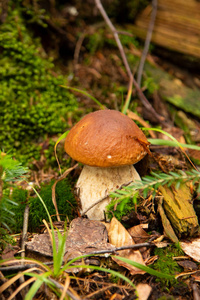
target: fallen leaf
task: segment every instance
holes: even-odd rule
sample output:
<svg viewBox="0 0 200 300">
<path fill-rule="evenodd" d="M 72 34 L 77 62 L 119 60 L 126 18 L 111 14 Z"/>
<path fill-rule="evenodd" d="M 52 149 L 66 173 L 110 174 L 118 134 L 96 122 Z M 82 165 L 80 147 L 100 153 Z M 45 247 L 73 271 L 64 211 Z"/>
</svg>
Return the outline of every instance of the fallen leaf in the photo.
<svg viewBox="0 0 200 300">
<path fill-rule="evenodd" d="M 134 226 L 129 229 L 128 230 L 129 233 L 133 239 L 136 244 L 138 243 L 142 243 L 146 242 L 146 240 L 150 237 L 148 233 L 146 233 L 146 232 L 143 228 L 143 224 L 139 224 L 139 225 Z"/>
<path fill-rule="evenodd" d="M 163 242 L 155 242 L 153 241 L 156 247 L 159 248 L 166 248 L 169 244 L 169 243 L 165 241 Z"/>
<path fill-rule="evenodd" d="M 197 238 L 193 239 L 189 241 L 184 242 L 184 241 L 180 243 L 182 249 L 187 255 L 195 260 L 195 261 L 200 262 L 200 238 Z"/>
<path fill-rule="evenodd" d="M 136 289 L 138 296 L 138 300 L 147 300 L 149 297 L 152 290 L 151 286 L 150 286 L 147 284 L 140 283 L 140 285 L 139 283 L 136 287 Z"/>
<path fill-rule="evenodd" d="M 184 268 L 184 270 L 185 272 L 190 271 L 194 271 L 198 270 L 198 268 L 197 264 L 192 261 L 188 260 L 183 260 L 181 261 L 177 261 L 178 265 L 179 265 Z"/>
<path fill-rule="evenodd" d="M 113 217 L 111 221 L 110 226 L 108 233 L 109 238 L 109 242 L 113 245 L 117 247 L 133 245 L 135 244 L 131 236 L 121 223 L 114 217 Z M 145 265 L 144 261 L 141 254 L 139 250 L 128 249 L 126 250 L 122 250 L 118 251 L 120 256 L 124 257 L 131 260 L 141 264 Z M 145 272 L 139 269 L 121 261 L 117 259 L 116 255 L 113 259 L 117 264 L 126 268 L 129 270 L 131 274 L 144 274 Z"/>
<path fill-rule="evenodd" d="M 129 229 L 128 230 L 128 231 L 132 238 L 135 243 L 137 244 L 146 242 L 150 237 L 148 233 L 143 229 L 144 226 L 144 224 L 140 224 L 135 226 L 134 226 Z M 146 247 L 143 247 L 139 249 L 139 250 L 142 255 L 142 256 L 145 261 L 149 259 L 150 255 L 150 249 Z M 145 225 L 147 225 L 146 229 L 148 226 L 148 224 L 145 224 Z"/>
</svg>

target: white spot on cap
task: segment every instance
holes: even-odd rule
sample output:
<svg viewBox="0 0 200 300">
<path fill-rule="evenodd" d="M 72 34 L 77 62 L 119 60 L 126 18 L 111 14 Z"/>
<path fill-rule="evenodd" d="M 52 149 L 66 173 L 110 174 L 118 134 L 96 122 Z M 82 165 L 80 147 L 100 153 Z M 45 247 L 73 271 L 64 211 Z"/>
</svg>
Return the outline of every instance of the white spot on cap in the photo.
<svg viewBox="0 0 200 300">
<path fill-rule="evenodd" d="M 107 158 L 110 159 L 113 157 L 111 155 L 107 155 Z"/>
</svg>

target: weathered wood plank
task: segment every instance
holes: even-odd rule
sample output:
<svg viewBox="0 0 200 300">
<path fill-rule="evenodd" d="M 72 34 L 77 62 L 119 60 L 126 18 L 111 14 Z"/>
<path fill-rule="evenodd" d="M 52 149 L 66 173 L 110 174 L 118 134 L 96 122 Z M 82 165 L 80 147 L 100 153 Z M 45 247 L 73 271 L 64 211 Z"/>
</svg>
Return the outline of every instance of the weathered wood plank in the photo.
<svg viewBox="0 0 200 300">
<path fill-rule="evenodd" d="M 178 52 L 194 56 L 200 59 L 200 3 L 195 0 L 186 1 L 184 0 L 158 0 L 158 7 L 156 19 L 154 29 L 152 36 L 152 42 L 159 45 Z M 152 8 L 150 4 L 137 18 L 135 24 L 132 28 L 132 32 L 142 39 L 145 39 L 149 23 Z"/>
</svg>

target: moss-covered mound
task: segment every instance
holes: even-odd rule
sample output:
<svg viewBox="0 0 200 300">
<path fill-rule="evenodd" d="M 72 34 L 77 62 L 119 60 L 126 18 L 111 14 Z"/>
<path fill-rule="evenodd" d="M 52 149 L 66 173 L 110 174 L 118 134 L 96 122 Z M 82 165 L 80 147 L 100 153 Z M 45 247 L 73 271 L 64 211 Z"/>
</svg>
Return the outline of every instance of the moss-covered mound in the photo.
<svg viewBox="0 0 200 300">
<path fill-rule="evenodd" d="M 18 233 L 22 231 L 24 219 L 24 211 L 27 204 L 28 204 L 30 209 L 29 214 L 28 229 L 31 233 L 39 230 L 37 229 L 41 229 L 41 225 L 43 225 L 43 218 L 48 222 L 48 217 L 44 207 L 39 199 L 36 195 L 30 196 L 29 195 L 28 191 L 20 188 L 15 188 L 12 193 L 11 200 L 13 202 L 7 203 L 7 210 L 13 213 L 12 221 L 10 218 L 7 218 L 7 224 L 12 231 L 13 232 Z M 77 209 L 77 204 L 72 191 L 71 184 L 67 178 L 63 180 L 58 182 L 56 186 L 56 200 L 61 220 L 71 220 L 76 217 Z M 51 216 L 53 221 L 57 221 L 55 208 L 52 201 L 52 187 L 55 181 L 51 181 L 50 183 L 42 186 L 38 191 L 46 206 Z M 13 205 L 14 202 L 17 205 Z M 10 212 L 8 216 L 10 217 Z"/>
<path fill-rule="evenodd" d="M 6 19 L 0 26 L 0 107 L 0 147 L 6 151 L 12 149 L 12 153 L 23 162 L 28 160 L 33 157 L 37 159 L 40 155 L 38 141 L 42 141 L 44 137 L 51 136 L 55 134 L 63 132 L 67 126 L 67 120 L 71 111 L 75 110 L 77 106 L 76 98 L 64 89 L 59 86 L 67 83 L 64 77 L 56 74 L 53 70 L 54 66 L 47 57 L 41 45 L 39 40 L 34 38 L 28 29 L 26 21 L 22 15 L 23 11 L 21 3 L 21 0 L 7 2 L 9 6 Z"/>
</svg>

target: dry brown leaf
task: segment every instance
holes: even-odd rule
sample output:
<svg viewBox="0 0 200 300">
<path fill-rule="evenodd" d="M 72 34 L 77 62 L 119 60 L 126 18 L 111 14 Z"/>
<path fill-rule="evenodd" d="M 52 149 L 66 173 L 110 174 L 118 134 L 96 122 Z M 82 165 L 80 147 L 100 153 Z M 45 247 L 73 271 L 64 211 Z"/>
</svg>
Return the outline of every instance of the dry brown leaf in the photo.
<svg viewBox="0 0 200 300">
<path fill-rule="evenodd" d="M 136 244 L 139 243 L 143 243 L 150 237 L 143 228 L 143 224 L 139 224 L 139 225 L 134 226 L 129 229 L 128 230 L 129 233 L 133 239 Z"/>
<path fill-rule="evenodd" d="M 120 222 L 114 217 L 113 217 L 111 221 L 110 226 L 108 233 L 109 238 L 109 242 L 113 245 L 117 247 L 133 245 L 135 244 L 132 238 L 128 232 Z M 118 251 L 120 256 L 124 257 L 131 260 L 141 264 L 145 265 L 144 261 L 141 254 L 139 250 L 127 249 L 128 250 L 124 250 Z M 113 257 L 113 261 L 114 259 L 119 265 L 129 269 L 131 274 L 144 274 L 145 272 L 139 269 L 121 261 L 116 258 L 118 257 Z"/>
<path fill-rule="evenodd" d="M 168 242 L 164 241 L 162 242 L 154 242 L 155 246 L 158 248 L 165 248 L 170 244 Z"/>
<path fill-rule="evenodd" d="M 184 268 L 185 273 L 186 272 L 191 271 L 197 271 L 198 269 L 198 267 L 196 263 L 188 259 L 189 260 L 185 260 L 177 261 L 178 265 L 179 265 Z"/>
<path fill-rule="evenodd" d="M 152 290 L 151 286 L 150 286 L 147 284 L 140 283 L 140 285 L 139 283 L 136 287 L 136 289 L 138 296 L 138 300 L 147 300 Z"/>
<path fill-rule="evenodd" d="M 200 238 L 194 238 L 196 239 L 192 239 L 188 242 L 181 242 L 180 244 L 182 249 L 187 255 L 195 260 L 195 261 L 200 262 Z"/>
<path fill-rule="evenodd" d="M 137 244 L 146 242 L 149 238 L 150 237 L 143 228 L 144 226 L 144 224 L 140 224 L 135 226 L 134 226 L 129 229 L 128 230 L 128 231 L 132 238 L 135 243 Z M 149 259 L 150 255 L 150 249 L 146 248 L 148 247 L 143 247 L 139 249 L 139 250 L 142 255 L 142 256 L 145 261 Z M 145 224 L 147 227 L 144 228 L 148 228 L 148 225 L 149 224 Z"/>
</svg>

